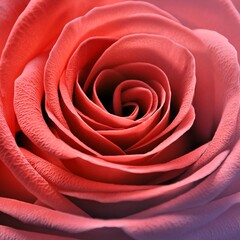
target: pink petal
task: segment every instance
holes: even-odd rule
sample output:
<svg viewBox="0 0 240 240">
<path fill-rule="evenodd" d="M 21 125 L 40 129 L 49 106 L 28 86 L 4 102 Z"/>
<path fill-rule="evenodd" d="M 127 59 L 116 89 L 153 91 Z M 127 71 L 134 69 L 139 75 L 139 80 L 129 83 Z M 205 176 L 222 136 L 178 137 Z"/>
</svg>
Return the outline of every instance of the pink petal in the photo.
<svg viewBox="0 0 240 240">
<path fill-rule="evenodd" d="M 147 0 L 147 2 L 154 4 L 160 8 L 165 10 L 173 15 L 178 19 L 185 25 L 193 29 L 200 28 L 213 30 L 225 36 L 229 39 L 230 43 L 234 45 L 238 52 L 240 52 L 240 44 L 239 40 L 240 30 L 239 26 L 240 22 L 240 17 L 239 13 L 235 8 L 231 1 L 225 0 L 215 0 L 211 1 L 205 0 L 199 0 L 193 1 L 189 0 L 185 1 L 166 0 L 162 1 L 152 0 Z"/>
<path fill-rule="evenodd" d="M 8 37 L 12 29 L 15 22 L 24 9 L 27 5 L 29 1 L 30 0 L 26 0 L 18 1 L 19 0 L 11 1 L 4 0 L 0 2 L 0 27 L 1 31 L 0 42 L 0 57 L 4 48 Z"/>
<path fill-rule="evenodd" d="M 14 83 L 15 79 L 20 75 L 23 69 L 29 60 L 40 54 L 45 50 L 51 48 L 53 42 L 59 34 L 65 24 L 69 21 L 85 11 L 82 7 L 82 3 L 76 0 L 66 5 L 62 2 L 57 4 L 54 1 L 44 0 L 38 1 L 31 1 L 19 18 L 13 28 L 5 46 L 2 55 L 0 65 L 1 98 L 4 103 L 4 114 L 8 124 L 12 132 L 16 132 L 17 126 L 15 119 L 14 111 L 12 107 L 13 103 Z"/>
</svg>

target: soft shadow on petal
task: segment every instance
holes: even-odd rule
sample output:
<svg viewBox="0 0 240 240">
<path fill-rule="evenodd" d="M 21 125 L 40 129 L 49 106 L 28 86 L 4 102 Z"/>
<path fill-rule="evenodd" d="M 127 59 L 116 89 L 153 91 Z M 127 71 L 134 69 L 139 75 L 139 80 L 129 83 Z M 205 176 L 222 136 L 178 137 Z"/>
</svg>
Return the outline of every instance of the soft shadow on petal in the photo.
<svg viewBox="0 0 240 240">
<path fill-rule="evenodd" d="M 13 198 L 27 202 L 33 202 L 37 199 L 28 191 L 27 191 L 25 187 L 19 182 L 11 171 L 0 161 L 0 178 L 1 186 L 0 190 L 1 190 L 0 196 L 3 197 Z"/>
<path fill-rule="evenodd" d="M 203 134 L 206 129 L 206 120 L 208 121 L 207 125 L 211 127 L 213 136 L 206 153 L 206 157 L 203 156 L 201 161 L 199 161 L 192 166 L 189 170 L 189 172 L 193 172 L 211 160 L 210 156 L 219 153 L 234 143 L 233 139 L 239 136 L 239 132 L 236 131 L 240 108 L 240 103 L 239 99 L 240 93 L 240 87 L 239 83 L 240 79 L 240 70 L 237 58 L 236 50 L 229 43 L 226 38 L 214 32 L 206 30 L 197 30 L 196 33 L 204 42 L 208 48 L 211 70 L 205 69 L 206 72 L 212 71 L 211 86 L 212 91 L 204 90 L 204 82 L 197 81 L 196 93 L 194 101 L 194 104 L 196 112 L 196 119 L 194 129 L 196 129 L 197 135 Z M 206 116 L 206 110 L 210 113 Z M 206 92 L 203 97 L 202 92 Z M 211 105 L 206 103 L 210 101 Z"/>
</svg>

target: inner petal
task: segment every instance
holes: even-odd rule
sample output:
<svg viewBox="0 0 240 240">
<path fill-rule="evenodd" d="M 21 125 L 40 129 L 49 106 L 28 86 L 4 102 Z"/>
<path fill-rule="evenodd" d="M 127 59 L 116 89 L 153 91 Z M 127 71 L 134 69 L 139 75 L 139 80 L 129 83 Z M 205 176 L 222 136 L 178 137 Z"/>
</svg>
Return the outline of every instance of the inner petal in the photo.
<svg viewBox="0 0 240 240">
<path fill-rule="evenodd" d="M 115 88 L 120 82 L 124 80 L 122 75 L 114 70 L 103 70 L 96 78 L 93 88 L 93 93 L 92 102 L 84 91 L 79 84 L 76 83 L 76 85 L 73 98 L 76 108 L 83 113 L 98 122 L 116 128 L 120 128 L 120 129 L 129 127 L 138 124 L 130 119 L 124 118 L 124 119 L 120 117 L 113 114 L 112 107 L 112 94 Z M 103 93 L 98 95 L 97 92 Z M 91 89 L 88 91 L 91 92 Z"/>
<path fill-rule="evenodd" d="M 130 102 L 134 102 L 138 105 L 140 110 L 138 118 L 140 118 L 144 116 L 152 111 L 156 110 L 157 105 L 158 101 L 157 96 L 154 90 L 149 87 L 151 86 L 149 86 L 143 82 L 135 80 L 127 80 L 118 85 L 114 92 L 113 97 L 113 105 L 114 113 L 117 115 L 122 116 L 123 114 L 123 107 L 126 103 Z"/>
<path fill-rule="evenodd" d="M 191 54 L 187 49 L 167 39 L 157 35 L 143 34 L 138 34 L 134 35 L 131 35 L 124 37 L 109 47 L 99 59 L 94 66 L 86 81 L 90 83 L 106 66 L 114 68 L 124 63 L 141 62 L 145 62 L 156 66 L 162 69 L 169 78 L 169 82 L 172 89 L 172 98 L 173 104 L 171 105 L 172 123 L 164 130 L 161 125 L 156 124 L 149 132 L 145 132 L 145 136 L 131 148 L 131 153 L 135 153 L 141 151 L 141 146 L 143 146 L 144 152 L 153 149 L 159 145 L 163 139 L 163 137 L 167 138 L 186 116 L 190 110 L 193 98 L 195 83 L 195 63 Z M 125 51 L 125 56 L 123 59 L 120 52 Z M 190 120 L 188 124 L 193 123 Z"/>
</svg>

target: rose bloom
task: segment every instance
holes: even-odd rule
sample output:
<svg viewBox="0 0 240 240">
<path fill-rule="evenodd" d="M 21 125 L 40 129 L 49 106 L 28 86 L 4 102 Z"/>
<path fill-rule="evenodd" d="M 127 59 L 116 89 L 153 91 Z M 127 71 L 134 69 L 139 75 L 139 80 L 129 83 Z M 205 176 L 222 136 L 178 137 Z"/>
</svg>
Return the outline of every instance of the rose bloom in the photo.
<svg viewBox="0 0 240 240">
<path fill-rule="evenodd" d="M 108 0 L 0 0 L 0 97 L 0 239 L 18 239 L 151 240 L 194 240 L 198 239 L 225 240 L 236 240 L 240 238 L 240 40 L 240 0 L 150 0 L 142 1 Z"/>
</svg>

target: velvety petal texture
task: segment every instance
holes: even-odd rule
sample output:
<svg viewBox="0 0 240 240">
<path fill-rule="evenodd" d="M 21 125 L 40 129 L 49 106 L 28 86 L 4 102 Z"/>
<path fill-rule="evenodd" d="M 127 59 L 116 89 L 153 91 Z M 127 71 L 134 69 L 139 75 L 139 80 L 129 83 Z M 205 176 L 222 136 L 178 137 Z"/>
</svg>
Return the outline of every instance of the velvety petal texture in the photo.
<svg viewBox="0 0 240 240">
<path fill-rule="evenodd" d="M 240 20 L 238 0 L 179 0 L 141 0 L 99 0 L 95 1 L 81 0 L 61 1 L 53 0 L 1 0 L 0 5 L 0 179 L 0 239 L 78 239 L 91 240 L 96 239 L 113 240 L 195 240 L 199 239 L 238 240 L 240 233 L 240 69 L 239 63 L 240 49 Z"/>
</svg>

